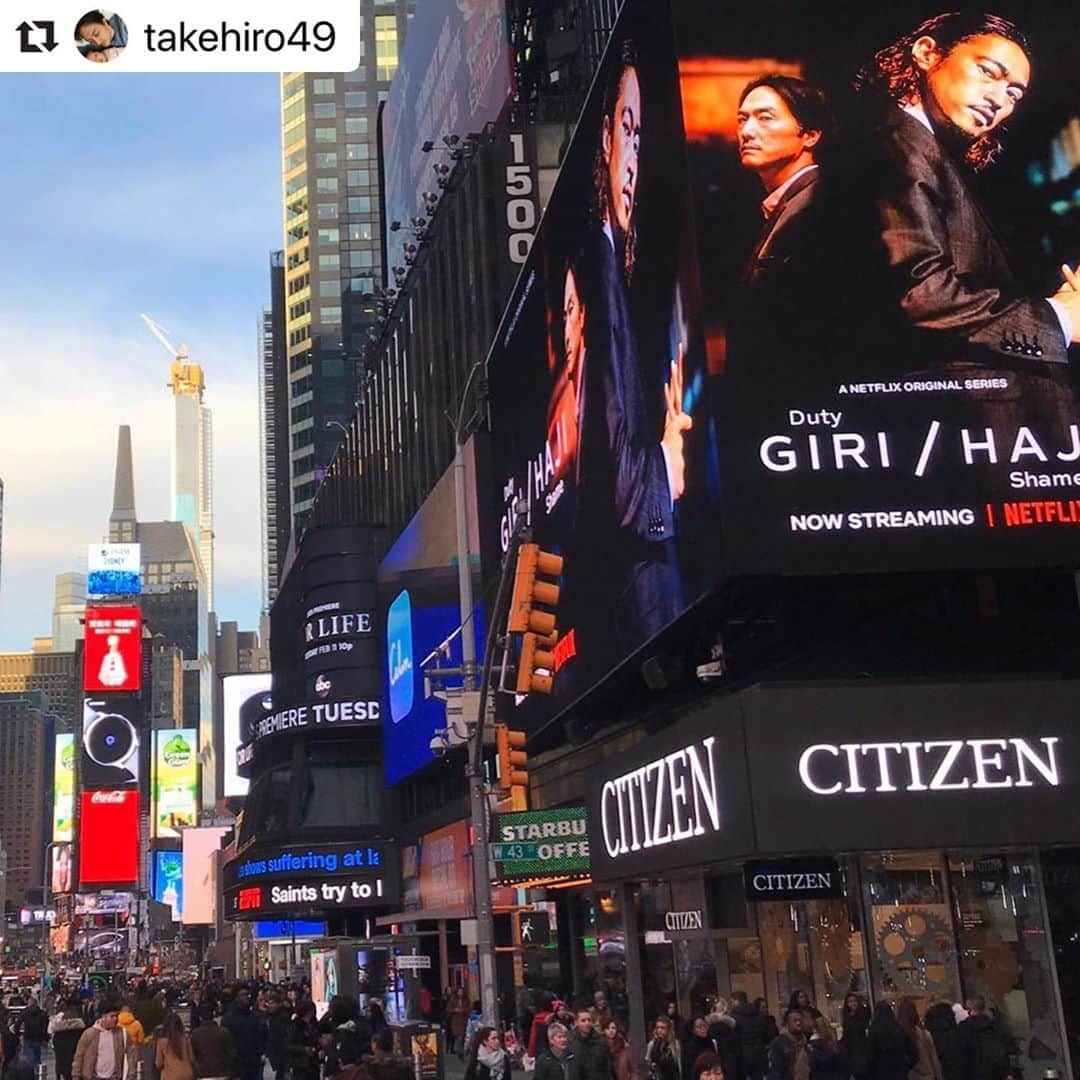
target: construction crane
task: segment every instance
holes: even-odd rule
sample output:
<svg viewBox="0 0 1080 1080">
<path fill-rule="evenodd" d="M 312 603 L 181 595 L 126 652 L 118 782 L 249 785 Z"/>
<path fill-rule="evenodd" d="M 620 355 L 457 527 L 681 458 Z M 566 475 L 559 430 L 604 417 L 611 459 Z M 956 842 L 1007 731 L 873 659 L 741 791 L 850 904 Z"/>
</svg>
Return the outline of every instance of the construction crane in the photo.
<svg viewBox="0 0 1080 1080">
<path fill-rule="evenodd" d="M 167 350 L 173 359 L 170 369 L 170 377 L 168 385 L 174 394 L 194 394 L 201 400 L 204 388 L 204 380 L 201 365 L 190 362 L 187 344 L 182 344 L 177 350 L 165 335 L 169 332 L 147 315 L 140 313 L 140 317 L 150 331 Z"/>
</svg>

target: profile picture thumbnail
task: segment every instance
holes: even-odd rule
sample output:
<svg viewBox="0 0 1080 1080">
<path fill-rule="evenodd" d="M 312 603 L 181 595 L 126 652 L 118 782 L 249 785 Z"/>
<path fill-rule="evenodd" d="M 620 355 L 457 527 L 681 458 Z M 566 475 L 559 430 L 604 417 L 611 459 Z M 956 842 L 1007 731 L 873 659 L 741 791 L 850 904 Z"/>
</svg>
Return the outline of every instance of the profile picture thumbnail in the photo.
<svg viewBox="0 0 1080 1080">
<path fill-rule="evenodd" d="M 81 54 L 89 61 L 97 63 L 106 63 L 116 59 L 121 55 L 128 42 L 128 31 L 126 23 L 118 14 L 106 9 L 92 9 L 81 16 L 76 23 L 74 35 L 76 46 Z"/>
</svg>

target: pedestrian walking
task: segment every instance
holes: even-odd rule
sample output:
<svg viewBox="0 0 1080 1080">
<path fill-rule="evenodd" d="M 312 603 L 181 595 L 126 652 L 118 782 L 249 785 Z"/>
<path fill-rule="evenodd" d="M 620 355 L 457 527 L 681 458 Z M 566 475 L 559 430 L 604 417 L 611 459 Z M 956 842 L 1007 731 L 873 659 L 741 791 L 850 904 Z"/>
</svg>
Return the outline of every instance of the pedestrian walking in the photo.
<svg viewBox="0 0 1080 1080">
<path fill-rule="evenodd" d="M 800 1007 L 789 1008 L 784 1012 L 783 1025 L 777 1036 L 770 1043 L 768 1049 L 768 1080 L 810 1080 L 810 1067 L 804 1031 L 804 1013 Z"/>
<path fill-rule="evenodd" d="M 706 1018 L 708 1036 L 715 1046 L 726 1076 L 734 1080 L 739 1080 L 742 1072 L 740 1039 L 737 1030 L 737 1020 L 731 1015 L 729 1002 L 724 997 L 718 997 L 715 1002 L 713 1008 Z"/>
<path fill-rule="evenodd" d="M 215 1007 L 208 1000 L 199 1005 L 198 1024 L 191 1033 L 190 1038 L 196 1080 L 224 1080 L 235 1075 L 237 1068 L 237 1058 L 235 1040 L 229 1031 L 221 1027 L 215 1015 Z"/>
<path fill-rule="evenodd" d="M 863 1080 L 868 1075 L 869 1061 L 868 1030 L 871 1018 L 869 1010 L 857 994 L 851 993 L 845 997 L 842 1019 L 842 1033 L 840 1044 L 845 1053 L 850 1073 L 857 1080 Z"/>
<path fill-rule="evenodd" d="M 907 995 L 898 1002 L 896 1014 L 897 1021 L 907 1036 L 915 1045 L 918 1056 L 916 1063 L 909 1071 L 907 1080 L 943 1080 L 943 1074 L 932 1037 L 925 1029 L 920 1019 L 914 999 Z"/>
<path fill-rule="evenodd" d="M 287 1058 L 292 1071 L 293 1080 L 318 1080 L 319 1072 L 319 1060 L 318 1056 L 320 1036 L 315 1020 L 315 1007 L 311 1001 L 304 1001 L 298 1005 L 296 1015 L 290 1027 L 287 1049 Z"/>
<path fill-rule="evenodd" d="M 941 1001 L 934 1004 L 927 1010 L 924 1020 L 925 1029 L 932 1037 L 944 1080 L 966 1080 L 966 1056 L 962 1037 L 960 1033 L 956 1016 L 951 1004 L 946 1001 Z"/>
<path fill-rule="evenodd" d="M 161 1080 L 195 1080 L 195 1059 L 190 1040 L 185 1030 L 182 1020 L 177 1013 L 169 1013 L 162 1028 L 162 1033 L 157 1039 L 155 1045 L 155 1065 Z"/>
<path fill-rule="evenodd" d="M 458 988 L 452 993 L 448 1010 L 448 1024 L 451 1052 L 456 1054 L 460 1060 L 464 1060 L 466 1047 L 465 1040 L 470 1011 L 469 1002 L 464 989 Z"/>
<path fill-rule="evenodd" d="M 1003 1080 L 1010 1068 L 1010 1056 L 1008 1043 L 999 1025 L 987 1011 L 985 999 L 979 995 L 974 995 L 965 1002 L 968 1018 L 959 1024 L 959 1032 L 965 1055 L 965 1073 L 967 1080 Z"/>
<path fill-rule="evenodd" d="M 738 1043 L 739 1080 L 763 1080 L 768 1067 L 767 1050 L 769 1042 L 776 1035 L 770 1031 L 770 1024 L 758 1003 L 750 1003 L 745 991 L 734 991 L 731 997 L 731 1006 L 729 1014 L 735 1023 L 735 1032 Z"/>
<path fill-rule="evenodd" d="M 693 1070 L 690 1076 L 690 1080 L 725 1080 L 725 1073 L 723 1067 L 722 1060 L 718 1054 L 707 1052 L 698 1056 L 694 1064 Z"/>
<path fill-rule="evenodd" d="M 252 1009 L 251 993 L 248 987 L 240 985 L 236 989 L 232 1006 L 222 1017 L 221 1026 L 231 1034 L 235 1043 L 239 1080 L 262 1080 L 263 1058 L 265 1047 L 266 1032 L 262 1022 Z"/>
<path fill-rule="evenodd" d="M 612 1068 L 606 1040 L 602 1034 L 595 1026 L 591 1009 L 583 1008 L 576 1012 L 574 1030 L 570 1033 L 569 1047 L 574 1056 L 574 1061 L 571 1071 L 573 1080 L 610 1080 Z"/>
<path fill-rule="evenodd" d="M 640 1080 L 640 1074 L 627 1040 L 617 1021 L 609 1016 L 602 1030 L 607 1045 L 611 1069 L 612 1080 Z"/>
<path fill-rule="evenodd" d="M 689 1077 L 693 1073 L 696 1060 L 703 1054 L 716 1054 L 717 1047 L 714 1041 L 708 1036 L 708 1024 L 704 1016 L 699 1015 L 692 1018 L 688 1024 L 681 1045 L 681 1061 L 683 1077 Z"/>
<path fill-rule="evenodd" d="M 79 999 L 69 996 L 60 1001 L 58 1011 L 50 1018 L 48 1030 L 52 1044 L 58 1080 L 71 1080 L 72 1065 L 77 1044 L 86 1026 L 81 1014 Z"/>
<path fill-rule="evenodd" d="M 482 1026 L 477 1032 L 472 1041 L 463 1080 L 510 1080 L 510 1069 L 506 1053 L 501 1044 L 498 1031 L 494 1027 Z"/>
<path fill-rule="evenodd" d="M 39 1005 L 36 998 L 30 996 L 27 1005 L 20 1018 L 21 1023 L 23 1055 L 28 1064 L 36 1069 L 41 1063 L 43 1049 L 48 1039 L 48 1028 L 49 1018 L 47 1014 Z"/>
<path fill-rule="evenodd" d="M 557 1022 L 553 1022 L 547 1026 L 548 1046 L 537 1056 L 536 1060 L 534 1080 L 571 1080 L 571 1068 L 575 1058 L 569 1047 L 569 1032 L 565 1026 Z"/>
<path fill-rule="evenodd" d="M 868 1075 L 871 1080 L 907 1080 L 908 1074 L 918 1061 L 918 1050 L 913 1040 L 909 1038 L 897 1021 L 890 1004 L 884 1000 L 876 1004 L 868 1033 Z"/>
<path fill-rule="evenodd" d="M 266 1057 L 275 1075 L 275 1080 L 285 1080 L 287 1067 L 287 1050 L 291 1020 L 290 1010 L 284 1006 L 280 994 L 272 991 L 266 997 L 267 1017 Z"/>
<path fill-rule="evenodd" d="M 832 1026 L 826 1018 L 819 1014 L 816 1020 L 812 1021 L 813 1027 L 807 1043 L 807 1049 L 809 1057 L 811 1080 L 848 1080 L 850 1075 L 846 1057 L 837 1039 Z"/>
<path fill-rule="evenodd" d="M 103 1000 L 99 1008 L 99 1016 L 94 1025 L 85 1030 L 78 1041 L 72 1063 L 72 1080 L 127 1080 L 136 1074 L 137 1048 L 118 1024 L 119 1006 Z"/>
<path fill-rule="evenodd" d="M 646 1048 L 645 1062 L 648 1080 L 682 1080 L 682 1060 L 680 1044 L 668 1015 L 655 1020 L 653 1027 L 653 1036 Z"/>
</svg>

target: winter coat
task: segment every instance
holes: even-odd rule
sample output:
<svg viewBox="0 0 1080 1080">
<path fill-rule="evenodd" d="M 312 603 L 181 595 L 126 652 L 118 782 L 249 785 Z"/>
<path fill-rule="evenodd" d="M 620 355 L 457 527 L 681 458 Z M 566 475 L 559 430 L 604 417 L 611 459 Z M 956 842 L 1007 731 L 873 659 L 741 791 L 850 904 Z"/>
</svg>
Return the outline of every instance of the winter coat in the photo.
<svg viewBox="0 0 1080 1080">
<path fill-rule="evenodd" d="M 235 1074 L 236 1056 L 235 1041 L 230 1033 L 213 1020 L 201 1022 L 191 1034 L 190 1038 L 194 1060 L 196 1078 L 213 1077 L 229 1077 Z"/>
<path fill-rule="evenodd" d="M 612 1080 L 640 1080 L 640 1072 L 629 1045 L 625 1038 L 618 1034 L 607 1042 L 611 1071 Z"/>
<path fill-rule="evenodd" d="M 809 1058 L 811 1080 L 848 1080 L 849 1074 L 846 1054 L 838 1043 L 829 1044 L 820 1036 L 812 1036 L 806 1045 Z"/>
<path fill-rule="evenodd" d="M 748 1076 L 758 1078 L 763 1077 L 768 1067 L 768 1057 L 767 1050 L 770 1041 L 769 1018 L 750 1003 L 733 1007 L 729 1014 L 735 1022 L 735 1031 L 738 1042 L 742 1072 Z"/>
<path fill-rule="evenodd" d="M 126 1007 L 119 1012 L 118 1025 L 125 1030 L 129 1038 L 137 1046 L 149 1041 L 140 1022 L 135 1018 L 131 1010 Z"/>
<path fill-rule="evenodd" d="M 85 1026 L 81 1016 L 66 1016 L 62 1013 L 53 1016 L 49 1023 L 49 1028 L 58 1076 L 66 1077 L 70 1076 L 75 1050 Z"/>
<path fill-rule="evenodd" d="M 876 1028 L 872 1025 L 868 1034 L 868 1075 L 871 1080 L 908 1080 L 908 1072 L 918 1062 L 918 1051 L 916 1046 L 899 1025 L 895 1024 L 887 1028 Z"/>
<path fill-rule="evenodd" d="M 561 1057 L 556 1056 L 550 1049 L 542 1052 L 536 1059 L 535 1072 L 533 1080 L 570 1080 L 570 1071 L 575 1057 L 569 1048 Z"/>
<path fill-rule="evenodd" d="M 266 1032 L 262 1021 L 256 1012 L 250 1008 L 244 1009 L 234 1006 L 222 1017 L 221 1026 L 231 1034 L 235 1042 L 237 1058 L 241 1074 L 257 1074 L 261 1076 L 262 1058 L 265 1044 Z"/>
<path fill-rule="evenodd" d="M 800 1041 L 796 1041 L 786 1030 L 781 1032 L 770 1043 L 768 1049 L 768 1080 L 794 1080 L 796 1056 L 801 1052 L 805 1052 L 804 1044 Z"/>
<path fill-rule="evenodd" d="M 932 1036 L 921 1027 L 916 1027 L 915 1032 L 915 1041 L 919 1059 L 909 1072 L 907 1080 L 943 1080 L 942 1072 Z"/>
<path fill-rule="evenodd" d="M 941 1002 L 930 1007 L 925 1014 L 924 1023 L 927 1031 L 932 1037 L 944 1080 L 966 1080 L 966 1071 L 965 1049 L 953 1009 L 948 1003 Z"/>
<path fill-rule="evenodd" d="M 27 1043 L 43 1044 L 47 1041 L 49 1019 L 47 1013 L 38 1006 L 34 1005 L 25 1009 L 20 1018 L 23 1041 Z"/>
<path fill-rule="evenodd" d="M 161 1080 L 194 1080 L 195 1072 L 195 1060 L 188 1037 L 184 1035 L 182 1055 L 176 1056 L 165 1037 L 158 1037 L 155 1048 L 155 1065 Z"/>
<path fill-rule="evenodd" d="M 96 1080 L 96 1067 L 99 1037 L 112 1037 L 114 1041 L 115 1061 L 113 1080 L 125 1080 L 136 1076 L 137 1050 L 136 1045 L 119 1025 L 107 1032 L 96 1025 L 85 1030 L 80 1037 L 76 1047 L 72 1067 L 73 1080 Z"/>
<path fill-rule="evenodd" d="M 869 1010 L 861 1007 L 854 1012 L 844 1011 L 842 1019 L 843 1026 L 840 1043 L 846 1055 L 851 1074 L 856 1077 L 865 1077 L 869 1070 L 869 1051 L 868 1030 L 871 1018 Z"/>
<path fill-rule="evenodd" d="M 268 1061 L 276 1071 L 282 1070 L 285 1066 L 291 1021 L 290 1010 L 284 1006 L 279 1006 L 275 1011 L 269 1014 L 267 1025 L 266 1054 Z"/>
<path fill-rule="evenodd" d="M 611 1080 L 612 1068 L 606 1039 L 594 1029 L 586 1037 L 576 1030 L 572 1032 L 569 1039 L 568 1048 L 574 1059 L 570 1072 L 571 1080 Z"/>
<path fill-rule="evenodd" d="M 688 1080 L 692 1077 L 695 1062 L 703 1053 L 717 1054 L 717 1046 L 710 1037 L 700 1037 L 690 1033 L 682 1041 L 681 1048 L 682 1076 Z"/>
<path fill-rule="evenodd" d="M 681 1055 L 680 1047 L 677 1042 L 673 1044 L 655 1038 L 647 1045 L 645 1058 L 648 1075 L 648 1080 L 682 1080 Z"/>
<path fill-rule="evenodd" d="M 995 1020 L 986 1013 L 978 1013 L 971 1016 L 960 1024 L 958 1029 L 965 1053 L 965 1080 L 1002 1080 L 1010 1064 L 1008 1043 Z"/>
<path fill-rule="evenodd" d="M 316 1080 L 319 1074 L 318 1050 L 319 1042 L 319 1034 L 317 1025 L 296 1019 L 291 1023 L 287 1047 L 287 1058 L 292 1070 L 294 1080 Z"/>
<path fill-rule="evenodd" d="M 717 1054 L 721 1059 L 726 1080 L 740 1080 L 742 1075 L 741 1056 L 741 1046 L 736 1020 L 733 1016 L 713 1014 L 709 1019 L 708 1036 L 715 1045 Z"/>
</svg>

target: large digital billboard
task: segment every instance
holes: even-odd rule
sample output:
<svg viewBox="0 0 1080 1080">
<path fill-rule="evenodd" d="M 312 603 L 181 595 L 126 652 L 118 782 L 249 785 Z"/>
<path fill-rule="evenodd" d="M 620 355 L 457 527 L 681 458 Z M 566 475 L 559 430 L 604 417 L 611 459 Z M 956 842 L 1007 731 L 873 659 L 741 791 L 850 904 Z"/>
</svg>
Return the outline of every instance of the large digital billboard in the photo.
<svg viewBox="0 0 1080 1080">
<path fill-rule="evenodd" d="M 53 774 L 53 821 L 52 838 L 54 842 L 71 842 L 74 838 L 73 826 L 74 820 L 74 785 L 75 735 L 70 733 L 57 733 L 55 739 L 55 750 Z"/>
<path fill-rule="evenodd" d="M 103 694 L 85 698 L 83 703 L 82 744 L 80 767 L 80 783 L 83 788 L 112 789 L 137 786 L 139 779 L 139 732 L 143 719 L 142 706 L 138 697 L 130 694 Z"/>
<path fill-rule="evenodd" d="M 205 827 L 185 828 L 182 833 L 182 911 L 181 920 L 184 925 L 211 925 L 216 921 L 216 885 L 213 863 L 220 846 L 221 839 L 229 830 L 223 827 Z"/>
<path fill-rule="evenodd" d="M 136 884 L 138 877 L 139 847 L 139 796 L 137 790 L 97 790 L 80 792 L 79 815 L 78 867 L 80 889 L 89 886 L 123 886 Z"/>
<path fill-rule="evenodd" d="M 261 673 L 225 676 L 222 680 L 223 702 L 223 721 L 224 793 L 226 797 L 247 795 L 249 781 L 237 773 L 237 749 L 249 740 L 241 732 L 241 707 L 252 697 L 268 698 L 271 687 L 271 674 Z"/>
<path fill-rule="evenodd" d="M 154 852 L 153 873 L 153 898 L 170 908 L 173 921 L 181 921 L 183 906 L 183 872 L 181 851 L 159 850 Z"/>
<path fill-rule="evenodd" d="M 153 732 L 152 817 L 152 834 L 155 838 L 179 836 L 182 828 L 194 826 L 198 823 L 199 803 L 197 732 L 193 729 L 164 729 Z"/>
<path fill-rule="evenodd" d="M 142 621 L 140 609 L 132 606 L 86 607 L 84 620 L 83 689 L 90 693 L 129 692 L 137 693 L 141 688 L 141 649 Z"/>
<path fill-rule="evenodd" d="M 727 576 L 745 573 L 831 573 L 1075 563 L 1080 554 L 1080 414 L 1068 357 L 1080 330 L 1080 295 L 1064 284 L 1060 264 L 1080 259 L 1080 240 L 1055 218 L 1046 172 L 1033 167 L 1076 109 L 1068 80 L 1077 56 L 1065 16 L 1046 2 L 1028 8 L 1031 24 L 1050 45 L 1036 53 L 1007 22 L 943 16 L 924 26 L 892 7 L 849 8 L 776 2 L 723 15 L 701 0 L 673 5 L 637 1 L 625 4 L 489 359 L 494 460 L 503 464 L 500 538 L 506 547 L 514 500 L 526 499 L 535 540 L 564 557 L 552 704 L 565 708 Z M 970 59 L 970 40 L 986 35 L 1002 53 L 953 98 L 930 72 Z M 1018 247 L 1011 263 L 1000 239 L 1006 230 Z"/>
<path fill-rule="evenodd" d="M 452 171 L 469 135 L 481 134 L 487 124 L 495 122 L 509 97 L 512 84 L 511 54 L 503 0 L 425 0 L 410 19 L 408 33 L 382 116 L 381 127 L 385 166 L 386 223 L 400 222 L 400 230 L 387 230 L 387 281 L 394 265 L 405 265 L 404 244 L 412 239 L 410 220 L 424 213 L 424 193 L 439 193 L 437 167 Z"/>
<path fill-rule="evenodd" d="M 123 596 L 140 594 L 141 589 L 141 544 L 88 544 L 87 595 L 91 597 Z"/>
</svg>

